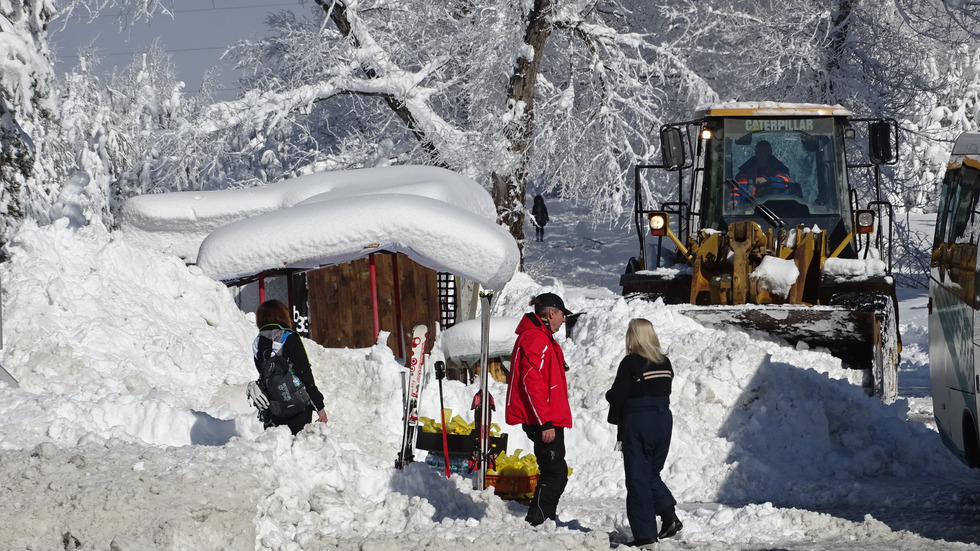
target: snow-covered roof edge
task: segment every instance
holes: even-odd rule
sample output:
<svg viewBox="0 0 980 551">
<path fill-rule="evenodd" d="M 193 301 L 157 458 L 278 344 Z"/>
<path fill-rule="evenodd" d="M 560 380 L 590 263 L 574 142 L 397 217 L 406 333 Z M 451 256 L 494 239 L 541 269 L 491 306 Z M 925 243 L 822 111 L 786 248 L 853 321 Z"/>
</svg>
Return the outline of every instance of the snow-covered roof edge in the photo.
<svg viewBox="0 0 980 551">
<path fill-rule="evenodd" d="M 222 226 L 206 237 L 198 253 L 198 266 L 211 277 L 227 281 L 250 276 L 267 270 L 290 269 L 310 269 L 347 262 L 380 251 L 401 252 L 426 267 L 451 273 L 477 282 L 489 289 L 501 289 L 511 278 L 519 265 L 519 253 L 516 242 L 505 228 L 476 214 L 425 196 L 380 193 L 373 195 L 352 196 L 329 202 L 321 198 L 286 209 L 255 216 Z"/>
<path fill-rule="evenodd" d="M 492 221 L 496 218 L 495 206 L 486 191 L 474 181 L 450 170 L 437 167 L 414 165 L 395 166 L 316 173 L 245 189 L 178 192 L 137 196 L 126 201 L 121 210 L 120 230 L 142 245 L 180 256 L 190 262 L 195 262 L 200 245 L 210 232 L 226 224 L 249 217 L 290 207 L 319 195 L 328 194 L 322 199 L 333 200 L 346 196 L 394 192 L 427 196 L 471 212 Z"/>
</svg>

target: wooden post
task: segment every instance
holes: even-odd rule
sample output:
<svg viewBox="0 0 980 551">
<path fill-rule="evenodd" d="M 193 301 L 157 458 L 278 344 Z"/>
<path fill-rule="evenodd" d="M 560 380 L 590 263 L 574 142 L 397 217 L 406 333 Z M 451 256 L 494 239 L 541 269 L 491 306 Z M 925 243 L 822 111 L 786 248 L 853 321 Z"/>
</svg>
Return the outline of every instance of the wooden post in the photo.
<svg viewBox="0 0 980 551">
<path fill-rule="evenodd" d="M 405 353 L 404 348 L 405 332 L 402 326 L 402 308 L 400 290 L 400 285 L 398 265 L 398 254 L 394 252 L 392 256 L 393 274 L 393 284 L 394 298 L 396 313 L 396 330 L 398 345 L 398 353 L 399 357 L 404 357 Z"/>
<path fill-rule="evenodd" d="M 373 321 L 374 338 L 376 343 L 380 330 L 379 310 L 378 301 L 377 278 L 376 272 L 375 253 L 371 253 L 369 256 L 369 272 L 371 292 L 371 298 Z"/>
<path fill-rule="evenodd" d="M 293 284 L 291 274 L 286 274 L 287 288 L 287 306 L 289 310 L 291 319 L 292 319 L 294 325 L 293 326 L 295 329 L 295 312 L 294 305 Z"/>
</svg>

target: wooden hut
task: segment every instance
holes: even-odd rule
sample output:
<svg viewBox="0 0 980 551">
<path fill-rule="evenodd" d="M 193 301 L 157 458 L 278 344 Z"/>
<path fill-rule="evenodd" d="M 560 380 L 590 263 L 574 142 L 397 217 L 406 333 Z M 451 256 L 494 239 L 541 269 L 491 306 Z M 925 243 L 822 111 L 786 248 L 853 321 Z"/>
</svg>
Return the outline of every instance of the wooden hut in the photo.
<svg viewBox="0 0 980 551">
<path fill-rule="evenodd" d="M 251 311 L 264 299 L 278 298 L 292 307 L 296 330 L 327 347 L 370 347 L 382 331 L 390 333 L 388 343 L 395 354 L 405 358 L 409 335 L 415 324 L 425 324 L 434 338 L 435 330 L 475 316 L 477 285 L 500 290 L 519 265 L 519 251 L 513 237 L 496 222 L 496 208 L 488 192 L 473 180 L 446 169 L 424 166 L 390 166 L 310 174 L 254 188 L 170 193 L 131 198 L 123 207 L 122 225 L 134 241 L 178 255 L 213 278 L 239 288 L 238 298 L 241 309 Z"/>
<path fill-rule="evenodd" d="M 405 357 L 410 346 L 412 328 L 420 323 L 426 325 L 430 335 L 435 335 L 436 326 L 445 329 L 460 321 L 474 318 L 476 311 L 475 284 L 447 272 L 439 272 L 421 265 L 404 254 L 382 251 L 360 259 L 310 270 L 286 270 L 259 273 L 253 278 L 229 283 L 238 287 L 237 298 L 239 306 L 245 311 L 253 311 L 262 300 L 277 299 L 287 304 L 292 312 L 297 332 L 328 348 L 366 348 L 375 344 L 381 332 L 388 332 L 387 344 L 396 356 Z"/>
</svg>

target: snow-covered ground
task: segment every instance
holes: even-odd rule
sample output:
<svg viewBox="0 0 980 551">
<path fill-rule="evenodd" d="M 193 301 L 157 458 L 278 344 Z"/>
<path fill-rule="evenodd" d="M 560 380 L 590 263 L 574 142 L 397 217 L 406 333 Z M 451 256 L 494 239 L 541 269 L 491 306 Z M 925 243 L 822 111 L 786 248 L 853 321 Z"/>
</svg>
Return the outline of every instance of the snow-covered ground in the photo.
<svg viewBox="0 0 980 551">
<path fill-rule="evenodd" d="M 624 331 L 631 317 L 653 320 L 677 373 L 673 394 L 674 437 L 664 476 L 678 500 L 684 531 L 659 545 L 663 549 L 980 549 L 980 472 L 967 469 L 945 450 L 931 424 L 924 289 L 902 291 L 903 361 L 898 402 L 886 406 L 849 383 L 838 361 L 820 350 L 796 349 L 755 335 L 705 328 L 660 303 L 627 302 L 618 295 L 618 275 L 637 245 L 630 227 L 592 227 L 580 210 L 549 200 L 550 220 L 543 243 L 527 242 L 527 274 L 518 274 L 494 299 L 493 316 L 519 317 L 531 296 L 547 290 L 562 294 L 571 310 L 585 313 L 564 343 L 575 427 L 567 433 L 568 463 L 574 470 L 559 508 L 559 521 L 532 528 L 523 523 L 525 507 L 473 489 L 472 479 L 457 474 L 451 478 L 419 461 L 400 472 L 393 467 L 401 434 L 401 364 L 386 347 L 328 350 L 306 341 L 318 384 L 326 396 L 329 423 L 311 425 L 294 439 L 285 428 L 263 431 L 245 400 L 244 384 L 255 377 L 249 347 L 255 332 L 252 318 L 237 311 L 231 292 L 174 257 L 152 252 L 98 228 L 25 227 L 7 247 L 11 259 L 0 267 L 3 297 L 3 346 L 0 362 L 20 383 L 20 388 L 0 387 L 0 527 L 0 547 L 14 549 L 508 549 L 609 549 L 630 540 L 622 466 L 603 396 L 624 353 Z M 445 380 L 445 405 L 466 416 L 475 387 Z M 438 416 L 438 391 L 433 379 L 423 393 L 422 416 Z M 508 452 L 531 449 L 519 430 L 500 424 L 509 435 Z M 491 393 L 502 398 L 504 385 L 491 382 Z"/>
</svg>

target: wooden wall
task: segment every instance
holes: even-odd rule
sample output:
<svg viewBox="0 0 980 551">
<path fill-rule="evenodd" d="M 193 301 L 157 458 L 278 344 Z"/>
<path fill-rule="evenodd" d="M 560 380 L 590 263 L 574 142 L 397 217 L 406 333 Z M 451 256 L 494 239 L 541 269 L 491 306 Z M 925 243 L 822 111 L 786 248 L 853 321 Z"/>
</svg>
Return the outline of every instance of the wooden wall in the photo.
<svg viewBox="0 0 980 551">
<path fill-rule="evenodd" d="M 312 339 L 326 347 L 335 348 L 365 348 L 375 345 L 371 299 L 370 272 L 370 259 L 364 258 L 344 264 L 319 269 L 307 273 L 309 311 Z M 388 344 L 396 356 L 406 357 L 410 348 L 410 334 L 416 324 L 427 324 L 429 336 L 426 352 L 430 350 L 439 316 L 439 300 L 435 271 L 421 266 L 404 255 L 383 252 L 374 254 L 377 283 L 380 329 L 390 333 Z M 401 329 L 396 326 L 397 317 L 395 275 L 397 270 L 398 290 L 401 300 Z M 399 336 L 403 342 L 400 350 L 398 341 Z"/>
</svg>

